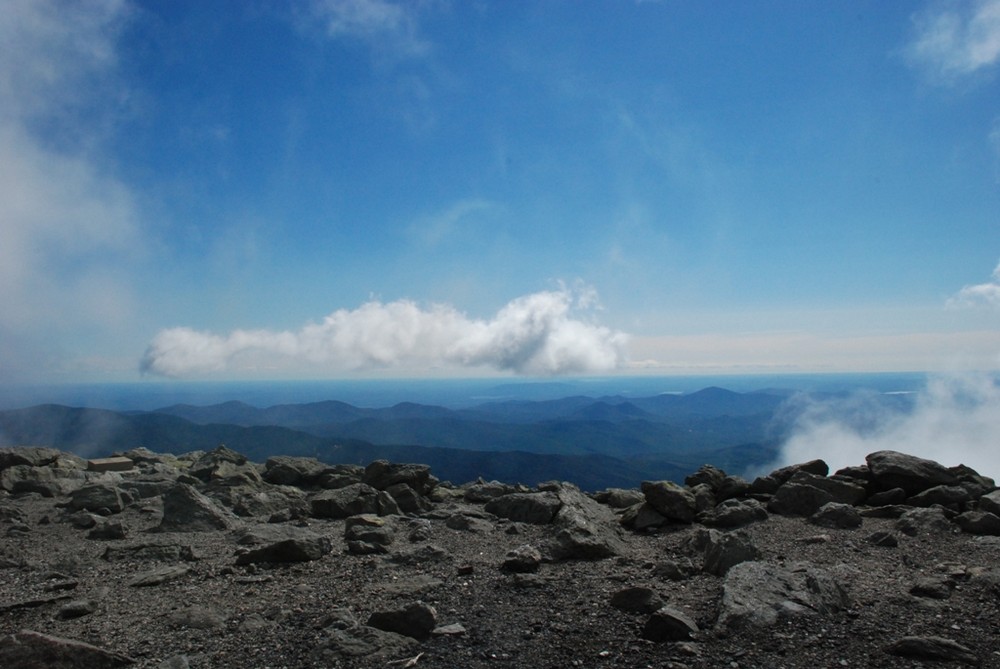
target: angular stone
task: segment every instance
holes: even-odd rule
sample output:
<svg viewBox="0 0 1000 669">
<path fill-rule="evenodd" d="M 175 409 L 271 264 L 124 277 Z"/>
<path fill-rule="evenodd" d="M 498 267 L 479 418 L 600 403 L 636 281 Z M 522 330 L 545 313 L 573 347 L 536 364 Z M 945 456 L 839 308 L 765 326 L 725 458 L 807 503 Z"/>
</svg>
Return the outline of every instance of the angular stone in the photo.
<svg viewBox="0 0 1000 669">
<path fill-rule="evenodd" d="M 602 505 L 580 492 L 578 488 L 569 484 L 561 484 L 556 492 L 562 505 L 551 524 L 558 529 L 554 539 L 546 549 L 553 560 L 573 559 L 602 559 L 622 554 L 625 550 L 616 516 L 608 507 Z"/>
<path fill-rule="evenodd" d="M 955 527 L 948 519 L 940 508 L 914 508 L 905 512 L 896 522 L 895 529 L 909 536 L 916 536 L 920 534 L 939 533 L 951 533 L 955 531 Z"/>
<path fill-rule="evenodd" d="M 512 493 L 495 498 L 486 503 L 484 510 L 499 517 L 508 519 L 513 521 L 534 524 L 547 524 L 551 522 L 563 504 L 556 493 L 550 492 L 539 492 L 537 493 Z"/>
<path fill-rule="evenodd" d="M 655 642 L 680 641 L 690 639 L 692 635 L 698 632 L 697 624 L 685 614 L 675 609 L 668 607 L 662 607 L 651 615 L 644 626 L 642 634 L 643 638 Z"/>
<path fill-rule="evenodd" d="M 959 478 L 937 462 L 890 450 L 885 450 L 869 454 L 866 459 L 874 481 L 883 489 L 902 488 L 911 496 L 938 485 L 955 485 Z"/>
<path fill-rule="evenodd" d="M 752 561 L 739 564 L 730 569 L 725 579 L 717 624 L 721 629 L 732 629 L 773 626 L 781 619 L 798 616 L 824 614 L 845 609 L 850 602 L 842 585 L 834 577 L 824 570 L 804 564 L 788 568 L 763 562 Z"/>
<path fill-rule="evenodd" d="M 241 565 L 260 563 L 285 563 L 315 561 L 332 551 L 331 542 L 326 537 L 316 536 L 311 538 L 307 537 L 292 538 L 265 545 L 242 554 L 237 557 L 236 564 Z"/>
<path fill-rule="evenodd" d="M 419 640 L 428 638 L 437 626 L 437 613 L 433 607 L 423 602 L 418 601 L 399 609 L 376 612 L 369 617 L 367 625 L 374 628 L 396 633 Z"/>
<path fill-rule="evenodd" d="M 956 516 L 953 520 L 963 531 L 970 534 L 990 536 L 1000 536 L 1000 517 L 992 513 L 985 511 L 969 511 Z"/>
<path fill-rule="evenodd" d="M 692 488 L 699 484 L 706 484 L 713 492 L 718 490 L 726 477 L 726 473 L 722 470 L 710 464 L 705 464 L 693 473 L 684 478 L 685 485 Z"/>
<path fill-rule="evenodd" d="M 163 532 L 195 532 L 229 530 L 236 526 L 236 519 L 233 514 L 187 484 L 178 483 L 163 495 L 163 516 L 157 530 Z"/>
<path fill-rule="evenodd" d="M 989 512 L 1000 517 L 1000 489 L 992 492 L 985 494 L 978 499 L 978 508 L 983 511 Z"/>
<path fill-rule="evenodd" d="M 533 546 L 525 544 L 511 550 L 507 554 L 501 567 L 503 571 L 518 573 L 529 573 L 536 572 L 539 568 L 542 558 L 540 551 Z"/>
<path fill-rule="evenodd" d="M 934 636 L 908 636 L 897 641 L 885 648 L 886 652 L 893 655 L 924 660 L 958 662 L 972 666 L 980 666 L 980 661 L 977 655 L 968 648 L 950 639 Z"/>
<path fill-rule="evenodd" d="M 916 507 L 927 507 L 938 505 L 955 508 L 972 500 L 972 495 L 965 487 L 958 485 L 939 485 L 927 489 L 909 498 L 906 503 Z"/>
<path fill-rule="evenodd" d="M 59 608 L 55 616 L 56 620 L 70 620 L 82 617 L 98 611 L 98 601 L 91 599 L 81 599 L 68 602 Z"/>
<path fill-rule="evenodd" d="M 431 489 L 431 479 L 429 466 L 421 464 L 393 463 L 383 460 L 375 460 L 366 467 L 362 482 L 378 490 L 384 490 L 395 484 L 403 483 L 409 486 L 420 495 L 426 495 Z"/>
<path fill-rule="evenodd" d="M 860 527 L 862 523 L 862 518 L 857 509 L 851 505 L 834 502 L 830 502 L 821 507 L 816 513 L 809 517 L 809 522 L 818 526 L 836 529 L 848 529 Z"/>
<path fill-rule="evenodd" d="M 98 511 L 105 508 L 112 513 L 119 513 L 124 510 L 125 504 L 120 491 L 116 486 L 108 483 L 96 483 L 83 486 L 70 494 L 69 508 L 76 510 Z"/>
<path fill-rule="evenodd" d="M 749 536 L 739 532 L 729 532 L 725 533 L 709 529 L 707 541 L 704 548 L 704 572 L 718 576 L 723 576 L 734 566 L 744 562 L 756 560 L 760 558 L 760 552 Z"/>
<path fill-rule="evenodd" d="M 777 480 L 780 484 L 786 482 L 799 472 L 804 472 L 821 477 L 826 477 L 829 473 L 829 467 L 827 463 L 821 459 L 817 459 L 806 462 L 791 465 L 775 470 L 769 474 L 769 477 Z"/>
<path fill-rule="evenodd" d="M 314 458 L 279 455 L 270 457 L 266 460 L 263 478 L 268 483 L 301 487 L 311 487 L 318 486 L 323 475 L 331 471 L 331 467 Z"/>
<path fill-rule="evenodd" d="M 190 567 L 186 565 L 170 565 L 142 573 L 133 578 L 129 583 L 130 586 L 137 587 L 148 587 L 160 585 L 164 583 L 182 578 L 192 571 Z"/>
<path fill-rule="evenodd" d="M 609 488 L 594 495 L 595 500 L 612 508 L 617 509 L 625 509 L 638 504 L 642 503 L 645 499 L 641 492 L 635 489 Z"/>
<path fill-rule="evenodd" d="M 132 658 L 82 642 L 53 636 L 32 631 L 25 630 L 0 638 L 0 666 L 13 668 L 34 669 L 112 669 L 126 666 L 136 663 Z"/>
<path fill-rule="evenodd" d="M 689 523 L 694 522 L 696 511 L 696 499 L 691 491 L 671 481 L 644 481 L 641 485 L 641 489 L 649 505 L 668 520 Z"/>
<path fill-rule="evenodd" d="M 731 528 L 741 527 L 756 522 L 766 520 L 769 516 L 766 507 L 755 499 L 726 499 L 719 503 L 715 508 L 712 515 L 703 522 L 716 527 Z"/>
<path fill-rule="evenodd" d="M 340 519 L 362 514 L 390 515 L 399 513 L 398 506 L 389 494 L 378 490 L 366 483 L 357 483 L 339 489 L 325 490 L 312 497 L 311 502 L 311 512 L 314 517 Z"/>
<path fill-rule="evenodd" d="M 649 614 L 659 610 L 665 605 L 661 596 L 652 588 L 635 586 L 622 589 L 614 593 L 610 600 L 611 606 L 619 610 L 631 613 Z"/>
<path fill-rule="evenodd" d="M 317 649 L 315 653 L 319 662 L 331 666 L 350 666 L 361 657 L 367 661 L 378 662 L 383 665 L 387 662 L 414 652 L 418 642 L 412 638 L 393 632 L 384 631 L 371 626 L 355 625 L 344 628 L 333 628 L 329 630 L 328 636 Z"/>
</svg>

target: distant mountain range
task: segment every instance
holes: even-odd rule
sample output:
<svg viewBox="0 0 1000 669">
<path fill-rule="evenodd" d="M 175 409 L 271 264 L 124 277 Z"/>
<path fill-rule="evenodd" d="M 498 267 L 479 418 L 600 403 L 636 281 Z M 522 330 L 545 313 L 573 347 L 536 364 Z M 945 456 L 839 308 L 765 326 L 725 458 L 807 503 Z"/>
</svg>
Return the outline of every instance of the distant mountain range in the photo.
<svg viewBox="0 0 1000 669">
<path fill-rule="evenodd" d="M 151 411 L 120 412 L 49 404 L 0 412 L 0 445 L 46 445 L 91 457 L 143 446 L 155 451 L 176 453 L 211 449 L 223 443 L 260 462 L 279 454 L 312 456 L 331 463 L 366 463 L 378 458 L 429 464 L 438 477 L 458 483 L 481 478 L 533 484 L 554 479 L 574 482 L 589 491 L 609 487 L 636 487 L 640 481 L 651 479 L 679 480 L 702 464 L 710 463 L 734 473 L 773 461 L 798 412 L 789 391 L 734 392 L 712 386 L 694 393 L 640 398 L 572 396 L 556 400 L 488 402 L 465 410 L 403 402 L 387 408 L 363 408 L 336 401 L 256 407 L 237 401 L 205 406 L 178 404 Z M 905 410 L 906 397 L 882 395 L 878 401 L 894 409 Z"/>
</svg>

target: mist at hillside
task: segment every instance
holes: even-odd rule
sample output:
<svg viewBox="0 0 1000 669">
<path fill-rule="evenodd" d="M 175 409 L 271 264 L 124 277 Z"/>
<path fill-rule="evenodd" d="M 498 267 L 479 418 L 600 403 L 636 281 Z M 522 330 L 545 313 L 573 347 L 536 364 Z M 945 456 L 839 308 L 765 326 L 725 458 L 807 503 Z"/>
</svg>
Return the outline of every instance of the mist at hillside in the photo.
<svg viewBox="0 0 1000 669">
<path fill-rule="evenodd" d="M 985 373 L 962 373 L 930 377 L 924 388 L 914 395 L 912 410 L 892 410 L 870 394 L 858 393 L 841 400 L 813 401 L 803 397 L 799 399 L 796 423 L 781 449 L 781 456 L 774 467 L 820 458 L 825 460 L 833 471 L 846 466 L 864 464 L 866 454 L 881 450 L 895 450 L 940 462 L 947 466 L 964 464 L 987 476 L 1000 478 L 1000 387 L 996 375 Z"/>
</svg>

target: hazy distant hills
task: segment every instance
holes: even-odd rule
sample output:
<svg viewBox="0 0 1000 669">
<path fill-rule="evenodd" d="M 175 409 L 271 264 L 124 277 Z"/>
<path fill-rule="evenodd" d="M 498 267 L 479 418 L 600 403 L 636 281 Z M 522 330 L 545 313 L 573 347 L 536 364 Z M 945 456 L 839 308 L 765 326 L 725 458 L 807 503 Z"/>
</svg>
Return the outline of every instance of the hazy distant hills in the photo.
<svg viewBox="0 0 1000 669">
<path fill-rule="evenodd" d="M 224 443 L 260 462 L 275 454 L 307 455 L 329 462 L 366 463 L 376 458 L 427 463 L 439 477 L 459 482 L 482 478 L 534 484 L 551 479 L 571 481 L 588 490 L 614 486 L 635 487 L 641 480 L 654 478 L 679 479 L 707 461 L 734 473 L 772 461 L 796 414 L 788 405 L 789 393 L 774 391 L 738 393 L 717 387 L 692 393 L 641 398 L 572 396 L 556 400 L 488 402 L 465 410 L 403 402 L 387 408 L 364 408 L 337 401 L 255 407 L 238 401 L 205 406 L 175 405 L 148 412 L 120 412 L 49 405 L 0 412 L 0 445 L 46 445 L 87 455 L 106 454 L 142 445 L 159 452 L 205 451 Z"/>
</svg>

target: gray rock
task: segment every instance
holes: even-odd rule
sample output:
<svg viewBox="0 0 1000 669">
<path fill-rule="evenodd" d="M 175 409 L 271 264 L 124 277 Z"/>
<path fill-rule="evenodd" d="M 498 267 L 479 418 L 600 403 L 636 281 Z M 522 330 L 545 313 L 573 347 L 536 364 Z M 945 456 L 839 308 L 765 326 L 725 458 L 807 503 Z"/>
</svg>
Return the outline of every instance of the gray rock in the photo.
<svg viewBox="0 0 1000 669">
<path fill-rule="evenodd" d="M 172 565 L 158 568 L 139 574 L 130 581 L 129 585 L 135 587 L 148 587 L 160 585 L 164 583 L 182 578 L 192 571 L 190 567 L 186 565 Z"/>
<path fill-rule="evenodd" d="M 424 512 L 433 508 L 432 502 L 426 497 L 420 494 L 408 484 L 404 483 L 396 483 L 386 487 L 385 492 L 390 495 L 398 506 L 401 512 L 411 514 Z"/>
<path fill-rule="evenodd" d="M 328 632 L 328 636 L 315 651 L 318 662 L 333 666 L 343 666 L 344 662 L 350 663 L 360 658 L 383 663 L 414 652 L 418 642 L 409 637 L 393 632 L 384 631 L 370 626 L 356 625 L 345 629 L 331 628 Z"/>
<path fill-rule="evenodd" d="M 92 599 L 82 599 L 78 600 L 73 600 L 60 607 L 55 616 L 56 620 L 67 620 L 76 619 L 88 615 L 97 611 L 99 606 L 97 601 Z"/>
<path fill-rule="evenodd" d="M 101 519 L 90 531 L 87 535 L 89 539 L 104 540 L 121 540 L 126 538 L 126 529 L 122 522 L 117 520 L 105 520 Z"/>
<path fill-rule="evenodd" d="M 720 502 L 730 499 L 743 497 L 749 494 L 752 485 L 742 477 L 733 475 L 727 475 L 723 480 L 721 484 L 715 492 L 716 500 Z"/>
<path fill-rule="evenodd" d="M 950 598 L 954 583 L 949 577 L 933 576 L 919 579 L 909 588 L 909 593 L 917 597 L 919 597 L 942 600 Z"/>
<path fill-rule="evenodd" d="M 708 485 L 713 492 L 717 491 L 721 486 L 727 474 L 722 470 L 710 464 L 705 464 L 684 479 L 685 485 L 692 488 L 697 485 L 702 484 Z"/>
<path fill-rule="evenodd" d="M 420 640 L 428 638 L 437 626 L 437 613 L 433 607 L 423 602 L 418 601 L 399 609 L 374 612 L 367 621 L 368 626 L 385 631 L 394 632 L 398 634 Z"/>
<path fill-rule="evenodd" d="M 483 503 L 500 496 L 518 492 L 526 492 L 512 485 L 495 481 L 487 482 L 481 481 L 464 486 L 464 497 L 466 501 L 474 503 Z"/>
<path fill-rule="evenodd" d="M 661 597 L 653 588 L 633 586 L 616 591 L 611 597 L 610 604 L 616 609 L 630 613 L 649 614 L 660 610 L 665 604 Z"/>
<path fill-rule="evenodd" d="M 236 560 L 236 565 L 243 565 L 261 563 L 281 563 L 304 562 L 317 560 L 332 551 L 331 541 L 325 537 L 316 535 L 312 537 L 301 537 L 285 539 L 253 549 L 239 555 Z"/>
<path fill-rule="evenodd" d="M 733 567 L 738 564 L 759 559 L 761 553 L 749 536 L 741 532 L 720 532 L 716 530 L 708 530 L 704 550 L 704 556 L 703 571 L 718 576 L 723 576 Z"/>
<path fill-rule="evenodd" d="M 539 568 L 542 558 L 541 552 L 533 546 L 525 544 L 509 551 L 506 556 L 501 566 L 501 570 L 517 573 L 529 573 L 536 572 Z"/>
<path fill-rule="evenodd" d="M 885 450 L 869 454 L 866 459 L 869 469 L 876 484 L 883 489 L 902 488 L 911 496 L 938 485 L 953 485 L 959 482 L 957 476 L 937 462 L 889 450 Z"/>
<path fill-rule="evenodd" d="M 98 511 L 105 508 L 112 513 L 119 513 L 124 510 L 125 506 L 120 490 L 112 484 L 107 482 L 101 482 L 82 486 L 70 494 L 68 507 L 74 510 Z"/>
<path fill-rule="evenodd" d="M 955 508 L 973 499 L 972 494 L 964 487 L 960 485 L 939 485 L 927 489 L 909 498 L 905 503 L 917 507 L 929 507 L 935 505 L 940 505 Z"/>
<path fill-rule="evenodd" d="M 641 503 L 646 499 L 640 491 L 633 489 L 610 488 L 594 495 L 595 500 L 612 508 L 619 509 L 625 509 Z"/>
<path fill-rule="evenodd" d="M 834 502 L 830 502 L 821 507 L 816 513 L 809 517 L 809 522 L 818 526 L 835 529 L 848 529 L 860 527 L 862 523 L 862 517 L 856 508 L 850 505 Z"/>
<path fill-rule="evenodd" d="M 695 520 L 696 508 L 696 502 L 693 492 L 671 481 L 644 481 L 641 485 L 641 489 L 649 505 L 660 514 L 669 520 L 685 523 L 691 523 Z"/>
<path fill-rule="evenodd" d="M 898 539 L 894 532 L 882 530 L 880 530 L 871 534 L 867 539 L 870 544 L 881 547 L 894 547 L 898 546 Z"/>
<path fill-rule="evenodd" d="M 344 537 L 347 543 L 348 551 L 356 555 L 363 555 L 387 553 L 389 545 L 393 543 L 395 534 L 392 528 L 385 519 L 373 514 L 363 514 L 348 518 L 345 523 Z"/>
<path fill-rule="evenodd" d="M 407 485 L 422 496 L 427 495 L 432 487 L 432 479 L 429 466 L 421 464 L 391 463 L 385 460 L 376 460 L 369 464 L 365 469 L 362 482 L 378 490 L 384 490 L 393 485 L 402 483 Z"/>
<path fill-rule="evenodd" d="M 177 483 L 163 497 L 163 517 L 156 531 L 165 532 L 195 532 L 229 530 L 236 526 L 236 519 L 233 514 L 188 484 Z"/>
<path fill-rule="evenodd" d="M 191 546 L 174 543 L 150 542 L 130 545 L 109 546 L 102 555 L 103 559 L 110 562 L 127 561 L 153 561 L 164 562 L 195 561 L 197 557 Z"/>
<path fill-rule="evenodd" d="M 602 559 L 624 553 L 625 544 L 621 536 L 617 519 L 611 509 L 593 500 L 580 492 L 578 488 L 569 484 L 563 484 L 558 487 L 557 494 L 561 503 L 560 509 L 551 523 L 557 530 L 556 535 L 547 547 L 547 551 L 552 560 L 575 559 Z"/>
<path fill-rule="evenodd" d="M 534 524 L 549 524 L 561 508 L 562 504 L 557 494 L 553 492 L 539 492 L 535 493 L 513 493 L 494 498 L 485 504 L 484 510 L 499 517 L 508 519 L 513 521 Z"/>
<path fill-rule="evenodd" d="M 13 465 L 0 472 L 0 488 L 14 494 L 36 493 L 49 498 L 67 494 L 84 484 L 83 472 L 75 470 L 65 470 L 50 466 Z"/>
<path fill-rule="evenodd" d="M 449 516 L 445 521 L 445 525 L 450 529 L 459 531 L 476 532 L 486 532 L 492 529 L 492 524 L 483 518 L 465 513 L 456 513 Z"/>
<path fill-rule="evenodd" d="M 891 488 L 891 489 L 879 492 L 869 496 L 866 501 L 869 506 L 876 507 L 895 505 L 901 504 L 906 501 L 908 496 L 905 490 L 901 488 Z"/>
<path fill-rule="evenodd" d="M 786 482 L 799 472 L 803 472 L 821 477 L 826 477 L 829 473 L 829 467 L 827 463 L 821 459 L 816 459 L 807 462 L 790 465 L 773 471 L 768 476 L 777 481 L 779 485 Z"/>
<path fill-rule="evenodd" d="M 0 448 L 0 471 L 15 466 L 41 467 L 55 464 L 64 453 L 54 448 L 30 446 Z"/>
<path fill-rule="evenodd" d="M 357 483 L 339 489 L 325 490 L 312 497 L 311 502 L 311 512 L 314 517 L 340 519 L 362 514 L 390 515 L 399 513 L 398 506 L 389 494 L 364 483 Z"/>
<path fill-rule="evenodd" d="M 696 566 L 690 558 L 682 557 L 675 560 L 671 559 L 664 560 L 656 564 L 653 569 L 654 575 L 673 581 L 680 581 L 685 580 L 696 574 L 700 571 L 700 567 Z"/>
<path fill-rule="evenodd" d="M 978 508 L 983 511 L 989 512 L 1000 517 L 1000 490 L 995 490 L 980 497 L 978 501 Z"/>
<path fill-rule="evenodd" d="M 113 669 L 117 667 L 123 667 L 136 663 L 132 658 L 82 642 L 26 630 L 0 638 L 0 666 L 27 669 Z"/>
<path fill-rule="evenodd" d="M 211 451 L 200 456 L 187 470 L 188 474 L 204 482 L 220 481 L 228 485 L 239 485 L 261 483 L 263 479 L 255 466 L 249 462 L 246 456 L 222 445 Z"/>
<path fill-rule="evenodd" d="M 296 486 L 301 488 L 318 486 L 323 475 L 331 471 L 331 467 L 314 458 L 280 455 L 271 457 L 267 459 L 262 477 L 266 482 L 278 485 Z"/>
<path fill-rule="evenodd" d="M 733 528 L 740 527 L 767 519 L 769 515 L 763 504 L 754 499 L 726 499 L 719 503 L 715 508 L 711 516 L 704 520 L 705 524 L 725 528 Z"/>
<path fill-rule="evenodd" d="M 952 521 L 961 528 L 964 532 L 977 535 L 1000 536 L 1000 517 L 987 511 L 977 510 L 959 514 Z"/>
<path fill-rule="evenodd" d="M 212 608 L 199 605 L 193 605 L 167 614 L 165 618 L 168 626 L 176 629 L 189 628 L 207 630 L 224 626 L 228 616 L 225 612 Z"/>
<path fill-rule="evenodd" d="M 895 529 L 900 532 L 909 536 L 916 536 L 920 534 L 937 533 L 951 533 L 955 531 L 955 527 L 940 508 L 916 508 L 906 511 L 896 522 Z"/>
<path fill-rule="evenodd" d="M 662 607 L 651 615 L 644 626 L 642 633 L 643 638 L 654 642 L 683 641 L 689 639 L 699 631 L 695 622 L 683 613 L 670 607 Z"/>
<path fill-rule="evenodd" d="M 909 636 L 901 639 L 886 647 L 884 651 L 893 655 L 924 660 L 958 662 L 972 666 L 980 666 L 980 660 L 970 649 L 950 639 L 934 636 Z"/>
<path fill-rule="evenodd" d="M 835 577 L 822 569 L 805 564 L 787 568 L 759 561 L 742 562 L 730 569 L 725 578 L 717 623 L 718 627 L 731 630 L 745 628 L 772 626 L 782 619 L 806 615 L 823 614 L 843 610 L 850 604 L 845 590 Z"/>
</svg>

